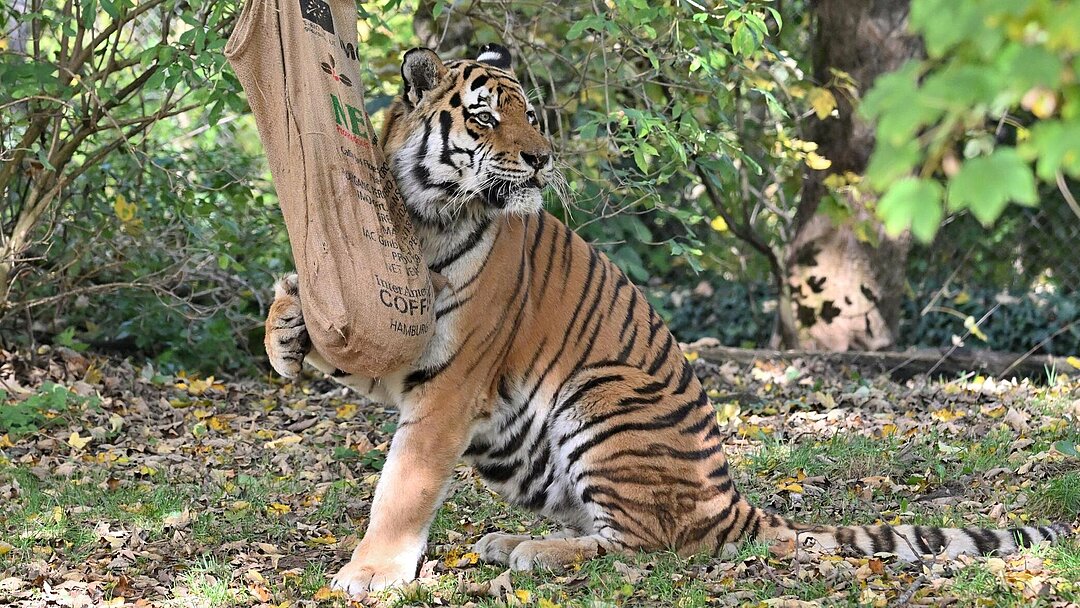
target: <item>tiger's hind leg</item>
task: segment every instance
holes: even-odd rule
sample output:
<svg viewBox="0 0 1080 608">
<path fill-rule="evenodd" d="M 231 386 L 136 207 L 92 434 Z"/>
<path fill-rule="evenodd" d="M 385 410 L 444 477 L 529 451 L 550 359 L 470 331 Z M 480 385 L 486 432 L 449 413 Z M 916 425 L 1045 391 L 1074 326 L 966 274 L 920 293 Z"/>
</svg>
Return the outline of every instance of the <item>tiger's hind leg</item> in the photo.
<svg viewBox="0 0 1080 608">
<path fill-rule="evenodd" d="M 545 536 L 507 534 L 496 532 L 487 534 L 474 545 L 473 550 L 484 562 L 509 565 L 511 555 L 518 546 L 524 542 L 566 538 L 576 536 L 577 533 L 568 529 Z"/>
<path fill-rule="evenodd" d="M 540 567 L 555 569 L 594 558 L 616 550 L 616 546 L 611 540 L 596 534 L 591 535 L 559 538 L 547 538 L 536 540 L 525 540 L 517 544 L 510 554 L 507 563 L 511 570 L 525 571 Z"/>
</svg>

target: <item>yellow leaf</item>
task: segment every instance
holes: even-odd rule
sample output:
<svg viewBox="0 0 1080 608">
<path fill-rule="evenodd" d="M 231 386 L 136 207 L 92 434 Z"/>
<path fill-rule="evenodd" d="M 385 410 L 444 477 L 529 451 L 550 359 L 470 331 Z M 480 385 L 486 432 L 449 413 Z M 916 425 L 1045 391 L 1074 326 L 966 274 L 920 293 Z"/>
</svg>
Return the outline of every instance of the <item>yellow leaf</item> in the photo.
<svg viewBox="0 0 1080 608">
<path fill-rule="evenodd" d="M 269 505 L 267 510 L 272 514 L 277 515 L 282 515 L 291 512 L 291 506 L 281 503 L 274 502 Z"/>
<path fill-rule="evenodd" d="M 351 418 L 355 415 L 358 409 L 358 405 L 351 403 L 346 403 L 336 408 L 336 417 L 344 419 Z"/>
<path fill-rule="evenodd" d="M 523 589 L 519 589 L 514 592 L 514 594 L 518 600 L 525 604 L 529 603 L 531 600 L 531 592 L 527 590 Z"/>
<path fill-rule="evenodd" d="M 545 598 L 540 598 L 538 601 L 538 608 L 561 608 L 559 604 L 553 602 Z"/>
<path fill-rule="evenodd" d="M 191 379 L 190 378 L 186 388 L 190 395 L 201 395 L 207 391 L 215 388 L 215 380 L 213 376 L 211 376 L 205 379 Z"/>
<path fill-rule="evenodd" d="M 949 422 L 963 417 L 965 412 L 960 412 L 947 409 L 942 409 L 934 412 L 930 415 L 934 419 L 943 422 Z"/>
<path fill-rule="evenodd" d="M 297 435 L 290 435 L 275 440 L 269 441 L 264 446 L 271 449 L 276 449 L 284 446 L 296 444 L 302 442 L 302 437 Z"/>
<path fill-rule="evenodd" d="M 318 601 L 325 601 L 329 599 L 334 596 L 335 592 L 331 590 L 328 586 L 323 586 L 315 592 L 315 593 L 312 597 L 313 600 Z"/>
<path fill-rule="evenodd" d="M 1066 362 L 1070 365 L 1075 368 L 1080 369 L 1080 357 L 1074 356 L 1070 356 L 1066 358 Z M 0 447 L 4 447 L 1 444 Z"/>
<path fill-rule="evenodd" d="M 995 419 L 1003 416 L 1007 412 L 1007 408 L 1001 404 L 983 406 L 979 409 L 981 413 L 987 416 Z"/>
<path fill-rule="evenodd" d="M 137 207 L 134 203 L 129 203 L 123 195 L 117 195 L 114 201 L 113 209 L 117 217 L 124 223 L 128 223 L 134 219 Z"/>
<path fill-rule="evenodd" d="M 968 316 L 964 321 L 964 325 L 965 329 L 982 341 L 988 341 L 988 337 L 978 326 L 973 316 Z"/>
<path fill-rule="evenodd" d="M 958 293 L 954 298 L 954 302 L 958 305 L 962 305 L 968 303 L 971 299 L 970 294 L 965 290 Z"/>
<path fill-rule="evenodd" d="M 84 437 L 80 437 L 78 431 L 72 431 L 67 441 L 67 443 L 76 449 L 81 450 L 85 448 L 92 440 L 91 436 Z"/>
<path fill-rule="evenodd" d="M 13 546 L 6 542 L 0 540 L 0 557 L 1 557 L 9 553 L 13 550 Z"/>
<path fill-rule="evenodd" d="M 718 423 L 723 425 L 738 417 L 741 409 L 738 403 L 734 402 L 728 402 L 721 405 L 717 406 L 716 418 Z"/>
<path fill-rule="evenodd" d="M 711 228 L 716 231 L 721 233 L 725 232 L 729 230 L 729 226 L 725 220 L 722 216 L 716 216 L 710 223 Z"/>
<path fill-rule="evenodd" d="M 1028 110 L 1038 118 L 1043 119 L 1047 118 L 1053 115 L 1057 106 L 1057 98 L 1055 92 L 1045 87 L 1035 87 L 1027 92 L 1021 99 L 1021 106 Z"/>
<path fill-rule="evenodd" d="M 834 173 L 824 177 L 823 183 L 828 189 L 836 190 L 848 185 L 848 180 L 841 174 Z"/>
<path fill-rule="evenodd" d="M 897 433 L 898 427 L 894 424 L 888 423 L 882 426 L 881 433 L 881 437 L 888 437 Z"/>
<path fill-rule="evenodd" d="M 208 422 L 210 428 L 219 432 L 228 432 L 232 430 L 229 422 L 227 419 L 217 416 L 212 416 Z"/>
<path fill-rule="evenodd" d="M 684 354 L 687 361 L 692 362 L 699 358 L 699 354 L 695 351 L 691 351 Z"/>
<path fill-rule="evenodd" d="M 797 483 L 790 483 L 788 484 L 780 485 L 778 490 L 801 494 L 804 490 L 802 485 Z"/>
<path fill-rule="evenodd" d="M 332 545 L 337 543 L 338 539 L 332 534 L 327 534 L 324 536 L 310 539 L 310 543 L 317 545 Z"/>
<path fill-rule="evenodd" d="M 478 563 L 480 557 L 478 553 L 472 552 L 466 552 L 459 557 L 456 561 L 455 567 L 463 567 L 469 565 L 474 565 Z"/>
<path fill-rule="evenodd" d="M 227 509 L 233 512 L 238 512 L 246 510 L 250 507 L 250 502 L 241 500 L 231 502 Z"/>
<path fill-rule="evenodd" d="M 830 115 L 837 105 L 836 97 L 827 89 L 819 87 L 814 87 L 809 92 L 808 99 L 816 114 L 819 119 L 823 120 Z"/>
<path fill-rule="evenodd" d="M 60 523 L 63 519 L 64 515 L 63 510 L 60 506 L 56 506 L 52 508 L 51 517 L 55 523 Z"/>
<path fill-rule="evenodd" d="M 749 437 L 754 438 L 761 434 L 769 435 L 773 433 L 775 429 L 770 425 L 761 425 L 747 424 L 739 427 L 738 434 L 743 437 Z"/>
<path fill-rule="evenodd" d="M 10 439 L 9 435 L 5 433 L 4 435 L 0 435 L 0 448 L 14 447 L 14 443 Z"/>
<path fill-rule="evenodd" d="M 824 157 L 815 152 L 807 152 L 806 160 L 807 166 L 813 170 L 824 170 L 829 168 L 832 164 L 831 160 Z"/>
</svg>

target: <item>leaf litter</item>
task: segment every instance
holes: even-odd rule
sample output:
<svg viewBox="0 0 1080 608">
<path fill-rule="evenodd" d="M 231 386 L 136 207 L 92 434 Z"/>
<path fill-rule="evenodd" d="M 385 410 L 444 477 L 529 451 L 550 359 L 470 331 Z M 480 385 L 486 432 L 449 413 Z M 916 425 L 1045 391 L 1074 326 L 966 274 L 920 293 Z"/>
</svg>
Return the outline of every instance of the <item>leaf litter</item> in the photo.
<svg viewBox="0 0 1080 608">
<path fill-rule="evenodd" d="M 515 573 L 481 563 L 470 545 L 488 531 L 540 534 L 554 530 L 552 524 L 502 504 L 465 465 L 457 469 L 450 499 L 437 515 L 428 555 L 416 584 L 352 601 L 328 588 L 330 575 L 347 560 L 366 524 L 370 503 L 394 426 L 394 411 L 359 399 L 327 380 L 231 379 L 164 374 L 150 366 L 56 349 L 29 354 L 0 351 L 0 384 L 6 408 L 33 403 L 34 396 L 61 386 L 61 399 L 42 400 L 32 426 L 0 433 L 0 605 L 41 606 L 254 606 L 434 605 L 447 606 L 640 606 L 999 605 L 1077 606 L 1080 596 L 1080 549 L 1074 539 L 1057 548 L 1039 548 L 1011 556 L 900 564 L 891 556 L 804 553 L 792 560 L 792 548 L 746 546 L 735 557 L 681 559 L 665 553 L 605 557 L 555 572 Z M 688 356 L 714 401 L 741 490 L 756 503 L 805 522 L 1013 526 L 1059 518 L 1080 525 L 1080 382 L 1059 371 L 1052 386 L 1029 381 L 1004 381 L 972 375 L 940 381 L 918 376 L 901 384 L 811 360 L 717 365 Z"/>
</svg>

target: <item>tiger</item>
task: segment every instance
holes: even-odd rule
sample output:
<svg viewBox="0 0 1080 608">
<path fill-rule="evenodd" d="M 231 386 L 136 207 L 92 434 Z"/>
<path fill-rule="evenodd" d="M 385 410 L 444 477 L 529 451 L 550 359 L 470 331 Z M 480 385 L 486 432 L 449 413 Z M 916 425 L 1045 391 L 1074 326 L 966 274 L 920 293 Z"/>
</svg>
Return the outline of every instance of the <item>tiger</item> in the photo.
<svg viewBox="0 0 1080 608">
<path fill-rule="evenodd" d="M 434 334 L 421 357 L 405 369 L 379 378 L 365 378 L 336 369 L 312 348 L 304 323 L 296 275 L 279 280 L 266 322 L 265 345 L 272 367 L 284 377 L 295 378 L 305 362 L 361 394 L 399 409 L 399 421 L 375 492 L 367 529 L 349 560 L 332 579 L 332 587 L 353 595 L 413 580 L 426 547 L 429 527 L 447 492 L 454 467 L 464 458 L 488 485 L 509 502 L 552 519 L 563 529 L 546 537 L 489 532 L 473 548 L 482 560 L 518 570 L 556 568 L 604 554 L 667 550 L 682 555 L 731 553 L 747 540 L 828 551 L 847 546 L 867 556 L 884 551 L 913 562 L 928 554 L 1007 553 L 1071 533 L 1069 524 L 993 529 L 900 525 L 840 526 L 800 524 L 750 504 L 735 487 L 712 403 L 672 334 L 641 292 L 616 265 L 544 209 L 541 190 L 557 181 L 552 144 L 538 126 L 538 115 L 514 73 L 507 48 L 486 44 L 475 58 L 444 61 L 424 47 L 406 51 L 401 64 L 402 88 L 385 117 L 381 144 L 417 232 L 428 267 L 447 281 L 436 297 Z"/>
</svg>

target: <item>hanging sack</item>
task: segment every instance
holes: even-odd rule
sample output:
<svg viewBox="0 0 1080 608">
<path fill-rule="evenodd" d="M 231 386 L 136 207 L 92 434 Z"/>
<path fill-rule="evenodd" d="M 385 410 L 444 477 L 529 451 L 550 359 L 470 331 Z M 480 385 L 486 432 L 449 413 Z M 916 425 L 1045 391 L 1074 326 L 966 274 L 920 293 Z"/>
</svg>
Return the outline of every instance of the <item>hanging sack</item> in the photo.
<svg viewBox="0 0 1080 608">
<path fill-rule="evenodd" d="M 248 0 L 224 51 L 247 95 L 269 163 L 290 240 L 299 282 L 304 320 L 314 348 L 330 363 L 347 372 L 378 378 L 413 362 L 425 348 L 433 329 L 433 289 L 419 243 L 366 113 L 359 74 L 356 10 L 353 0 Z"/>
</svg>

